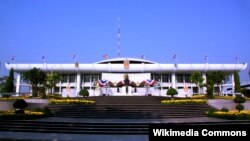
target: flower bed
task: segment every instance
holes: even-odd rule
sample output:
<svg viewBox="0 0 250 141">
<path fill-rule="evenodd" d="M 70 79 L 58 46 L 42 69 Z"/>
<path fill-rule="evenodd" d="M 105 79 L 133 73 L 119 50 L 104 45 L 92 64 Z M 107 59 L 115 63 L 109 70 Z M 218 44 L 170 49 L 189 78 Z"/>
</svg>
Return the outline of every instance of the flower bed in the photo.
<svg viewBox="0 0 250 141">
<path fill-rule="evenodd" d="M 16 120 L 22 119 L 26 119 L 24 120 L 30 119 L 34 119 L 46 117 L 48 116 L 46 115 L 42 112 L 37 112 L 26 110 L 25 109 L 25 114 L 15 114 L 15 111 L 10 111 L 0 112 L 0 118 L 3 119 L 8 119 L 6 120 L 11 119 L 9 120 L 18 119 Z"/>
<path fill-rule="evenodd" d="M 182 100 L 162 100 L 161 103 L 164 104 L 203 104 L 207 103 L 207 100 L 199 99 L 186 99 Z"/>
<path fill-rule="evenodd" d="M 207 96 L 204 94 L 195 94 L 197 95 L 192 95 L 192 97 L 190 98 L 195 99 L 207 99 Z"/>
<path fill-rule="evenodd" d="M 221 111 L 208 112 L 207 115 L 210 117 L 221 118 L 225 119 L 238 120 L 250 120 L 250 111 L 248 110 L 244 110 L 240 112 L 236 110 L 234 110 L 232 111 L 225 112 Z"/>
<path fill-rule="evenodd" d="M 95 104 L 95 101 L 91 100 L 86 100 L 72 99 L 67 99 L 59 100 L 53 99 L 48 101 L 50 102 L 48 103 L 55 104 Z"/>
</svg>

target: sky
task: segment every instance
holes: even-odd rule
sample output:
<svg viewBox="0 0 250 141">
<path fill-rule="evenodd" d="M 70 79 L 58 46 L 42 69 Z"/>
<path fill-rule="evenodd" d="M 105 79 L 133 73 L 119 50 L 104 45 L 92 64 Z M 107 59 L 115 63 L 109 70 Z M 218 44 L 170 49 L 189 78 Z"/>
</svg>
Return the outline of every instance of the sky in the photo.
<svg viewBox="0 0 250 141">
<path fill-rule="evenodd" d="M 0 0 L 0 76 L 8 75 L 8 71 L 4 68 L 4 63 L 43 63 L 43 56 L 46 63 L 74 63 L 74 53 L 77 61 L 81 63 L 92 63 L 103 60 L 103 54 L 108 54 L 109 58 L 113 58 L 117 57 L 118 39 L 117 40 L 118 17 L 120 20 L 120 24 L 121 44 L 120 49 L 121 57 L 129 57 L 140 58 L 143 54 L 145 59 L 161 63 L 174 63 L 173 57 L 176 53 L 176 58 L 178 63 L 205 63 L 205 56 L 207 56 L 208 63 L 246 63 L 250 64 L 250 0 Z M 249 67 L 241 73 L 241 81 L 250 81 L 248 73 Z"/>
</svg>

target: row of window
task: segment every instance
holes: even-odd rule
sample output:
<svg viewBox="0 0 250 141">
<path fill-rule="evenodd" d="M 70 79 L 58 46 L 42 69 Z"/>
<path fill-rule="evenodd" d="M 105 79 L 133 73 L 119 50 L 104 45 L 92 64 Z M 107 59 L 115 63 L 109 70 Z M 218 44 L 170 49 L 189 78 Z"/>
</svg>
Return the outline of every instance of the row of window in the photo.
<svg viewBox="0 0 250 141">
<path fill-rule="evenodd" d="M 160 81 L 164 83 L 168 83 L 172 82 L 171 79 L 171 74 L 151 74 L 151 78 L 157 81 Z M 179 83 L 190 83 L 190 76 L 192 75 L 188 74 L 177 74 L 176 77 L 176 81 Z"/>
<path fill-rule="evenodd" d="M 153 79 L 157 81 L 160 81 L 164 83 L 171 83 L 171 74 L 151 74 L 151 79 Z M 81 81 L 84 82 L 92 82 L 98 80 L 102 79 L 101 78 L 101 74 L 82 74 L 81 77 Z M 179 83 L 190 83 L 190 74 L 177 74 L 176 77 L 176 81 Z M 71 83 L 76 82 L 76 74 L 62 74 L 62 82 L 69 82 Z"/>
<path fill-rule="evenodd" d="M 81 77 L 81 81 L 84 82 L 92 82 L 92 81 L 101 79 L 101 74 L 82 74 Z M 76 76 L 78 75 L 74 74 L 63 74 L 61 75 L 62 77 L 62 82 L 65 82 L 63 83 L 68 82 L 72 83 L 76 82 Z"/>
</svg>

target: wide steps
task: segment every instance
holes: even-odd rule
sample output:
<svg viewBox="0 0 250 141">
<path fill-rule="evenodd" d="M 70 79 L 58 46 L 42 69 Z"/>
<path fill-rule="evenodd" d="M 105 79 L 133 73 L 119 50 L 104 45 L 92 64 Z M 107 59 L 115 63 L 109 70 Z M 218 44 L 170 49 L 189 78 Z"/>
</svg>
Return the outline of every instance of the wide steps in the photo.
<svg viewBox="0 0 250 141">
<path fill-rule="evenodd" d="M 68 123 L 62 122 L 56 122 L 26 121 L 14 121 L 16 122 L 5 120 L 0 120 L 0 131 L 13 131 L 30 132 L 34 132 L 55 133 L 59 133 L 80 134 L 147 134 L 148 132 L 148 126 L 147 124 L 143 124 L 131 123 L 133 124 L 127 123 L 124 124 L 120 123 L 82 123 L 66 122 Z"/>
<path fill-rule="evenodd" d="M 102 96 L 98 97 L 89 97 L 84 99 L 93 100 L 97 101 L 94 105 L 72 104 L 52 104 L 47 107 L 51 110 L 55 117 L 59 117 L 82 118 L 100 118 L 115 119 L 113 118 L 122 119 L 139 119 L 162 118 L 183 118 L 202 117 L 206 116 L 206 112 L 213 108 L 206 104 L 179 104 L 171 105 L 161 104 L 161 100 L 167 99 L 166 97 L 148 96 Z"/>
</svg>

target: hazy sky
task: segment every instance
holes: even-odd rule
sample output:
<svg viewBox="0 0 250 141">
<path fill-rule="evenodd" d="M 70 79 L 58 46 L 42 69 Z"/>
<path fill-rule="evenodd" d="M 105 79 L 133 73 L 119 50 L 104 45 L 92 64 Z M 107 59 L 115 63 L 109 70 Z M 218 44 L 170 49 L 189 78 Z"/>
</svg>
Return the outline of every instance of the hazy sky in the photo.
<svg viewBox="0 0 250 141">
<path fill-rule="evenodd" d="M 15 56 L 15 63 L 42 63 L 42 56 L 44 56 L 47 63 L 73 63 L 73 54 L 76 54 L 77 61 L 81 63 L 92 63 L 102 60 L 104 54 L 108 54 L 110 58 L 117 57 L 117 18 L 120 17 L 121 33 L 121 56 L 139 58 L 143 55 L 149 60 L 161 63 L 173 63 L 173 54 L 176 54 L 178 63 L 204 63 L 207 54 L 209 63 L 236 63 L 236 55 L 239 63 L 247 63 L 250 65 L 250 0 L 0 0 L 0 59 L 1 65 L 0 76 L 4 75 L 8 75 L 8 71 L 3 67 L 5 62 L 13 62 L 11 58 Z M 248 68 L 242 75 L 244 81 L 249 81 Z"/>
</svg>

